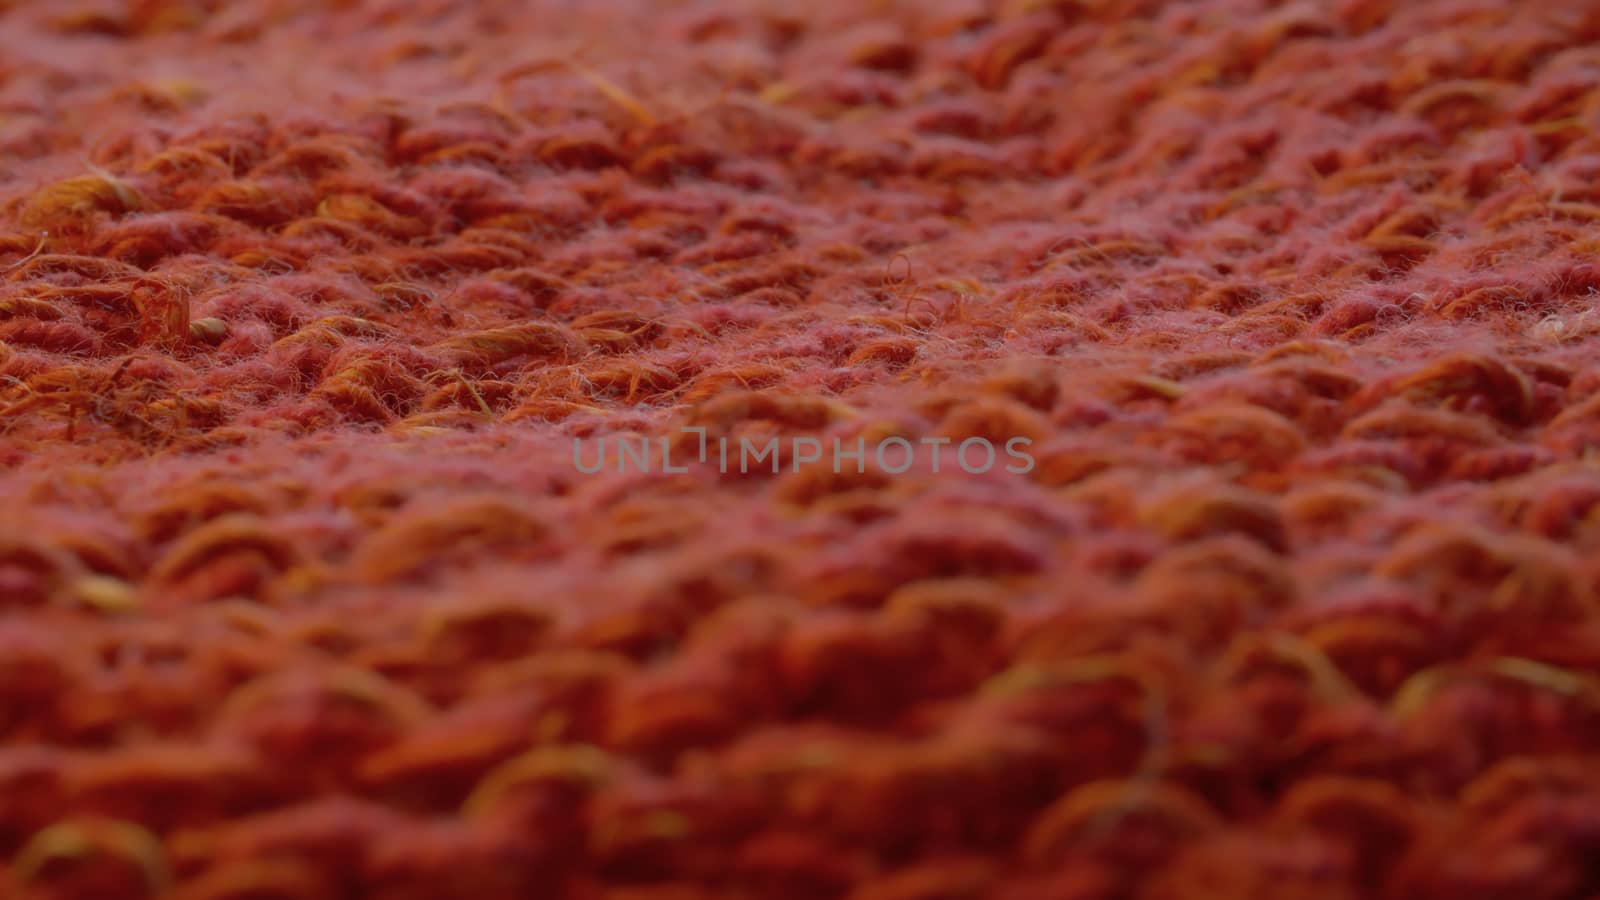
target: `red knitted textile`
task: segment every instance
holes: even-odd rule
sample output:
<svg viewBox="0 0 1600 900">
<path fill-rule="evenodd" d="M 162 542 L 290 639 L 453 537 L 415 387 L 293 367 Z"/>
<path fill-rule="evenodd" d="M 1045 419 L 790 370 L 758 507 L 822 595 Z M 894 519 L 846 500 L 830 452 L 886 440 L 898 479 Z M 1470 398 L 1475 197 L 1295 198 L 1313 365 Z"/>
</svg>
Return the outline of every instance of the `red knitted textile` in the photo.
<svg viewBox="0 0 1600 900">
<path fill-rule="evenodd" d="M 1600 895 L 1600 228 L 1600 3 L 1588 0 L 189 0 L 0 0 L 0 896 L 41 900 L 511 900 L 1101 900 L 1584 898 Z"/>
</svg>

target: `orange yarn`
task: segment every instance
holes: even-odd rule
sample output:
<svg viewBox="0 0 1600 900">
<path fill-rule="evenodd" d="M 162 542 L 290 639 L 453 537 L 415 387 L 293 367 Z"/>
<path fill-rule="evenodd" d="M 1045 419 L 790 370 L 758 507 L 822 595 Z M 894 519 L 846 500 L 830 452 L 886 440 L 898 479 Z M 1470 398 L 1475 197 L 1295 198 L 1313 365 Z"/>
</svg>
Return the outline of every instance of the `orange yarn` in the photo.
<svg viewBox="0 0 1600 900">
<path fill-rule="evenodd" d="M 28 900 L 484 900 L 541 896 L 588 900 L 1200 900 L 1204 897 L 1582 899 L 1600 894 L 1600 456 L 1600 266 L 1600 13 L 1583 1 L 893 0 L 878 2 L 300 0 L 19 0 L 0 6 L 0 897 Z M 649 464 L 584 466 L 601 440 Z M 959 465 L 964 441 L 1001 454 L 981 475 Z M 1005 469 L 1011 439 L 1025 439 L 1031 468 Z M 740 446 L 778 448 L 740 470 Z"/>
</svg>

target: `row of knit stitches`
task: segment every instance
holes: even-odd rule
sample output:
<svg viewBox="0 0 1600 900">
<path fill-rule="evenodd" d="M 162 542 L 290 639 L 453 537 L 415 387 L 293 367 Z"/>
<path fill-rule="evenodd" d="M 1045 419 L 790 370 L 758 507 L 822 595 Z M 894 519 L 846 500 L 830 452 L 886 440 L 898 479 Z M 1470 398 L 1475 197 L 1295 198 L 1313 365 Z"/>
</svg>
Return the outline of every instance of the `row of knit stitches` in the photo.
<svg viewBox="0 0 1600 900">
<path fill-rule="evenodd" d="M 0 2 L 0 857 L 0 895 L 37 900 L 314 898 L 660 900 L 697 897 L 860 900 L 1588 897 L 1597 891 L 1600 732 L 1600 425 L 1596 245 L 1600 18 L 1583 3 L 949 0 L 792 4 L 417 0 Z M 1024 473 L 800 459 L 793 438 L 867 445 L 1020 438 L 1037 464 Z M 779 448 L 759 466 L 579 472 L 572 443 L 607 438 L 693 455 L 700 440 Z"/>
</svg>

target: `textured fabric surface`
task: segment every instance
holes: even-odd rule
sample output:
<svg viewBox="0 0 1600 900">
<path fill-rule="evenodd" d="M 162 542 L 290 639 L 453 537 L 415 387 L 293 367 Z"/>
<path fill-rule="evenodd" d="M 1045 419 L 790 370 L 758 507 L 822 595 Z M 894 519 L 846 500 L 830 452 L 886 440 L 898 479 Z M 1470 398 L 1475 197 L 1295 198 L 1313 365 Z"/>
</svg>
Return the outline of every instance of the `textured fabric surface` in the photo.
<svg viewBox="0 0 1600 900">
<path fill-rule="evenodd" d="M 1328 898 L 1579 900 L 1600 894 L 1600 140 L 1600 5 L 1588 0 L 770 0 L 244 0 L 0 0 L 0 896 L 39 900 L 485 900 L 542 896 L 580 900 L 1186 900 Z M 1028 471 L 810 458 L 793 439 L 877 445 L 896 436 L 915 450 L 1026 439 Z M 780 440 L 776 465 L 583 472 L 589 454 L 626 435 L 690 461 L 698 442 Z"/>
</svg>

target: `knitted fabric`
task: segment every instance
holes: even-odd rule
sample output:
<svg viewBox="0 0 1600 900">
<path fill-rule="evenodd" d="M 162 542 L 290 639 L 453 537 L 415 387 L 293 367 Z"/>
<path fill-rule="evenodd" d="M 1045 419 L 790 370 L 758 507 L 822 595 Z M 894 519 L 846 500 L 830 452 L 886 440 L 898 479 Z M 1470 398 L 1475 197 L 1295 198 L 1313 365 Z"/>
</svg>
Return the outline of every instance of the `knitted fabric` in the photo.
<svg viewBox="0 0 1600 900">
<path fill-rule="evenodd" d="M 0 0 L 0 896 L 44 900 L 510 900 L 1099 900 L 1585 898 L 1600 887 L 1600 180 L 1600 5 L 1588 0 L 342 0 Z"/>
</svg>

